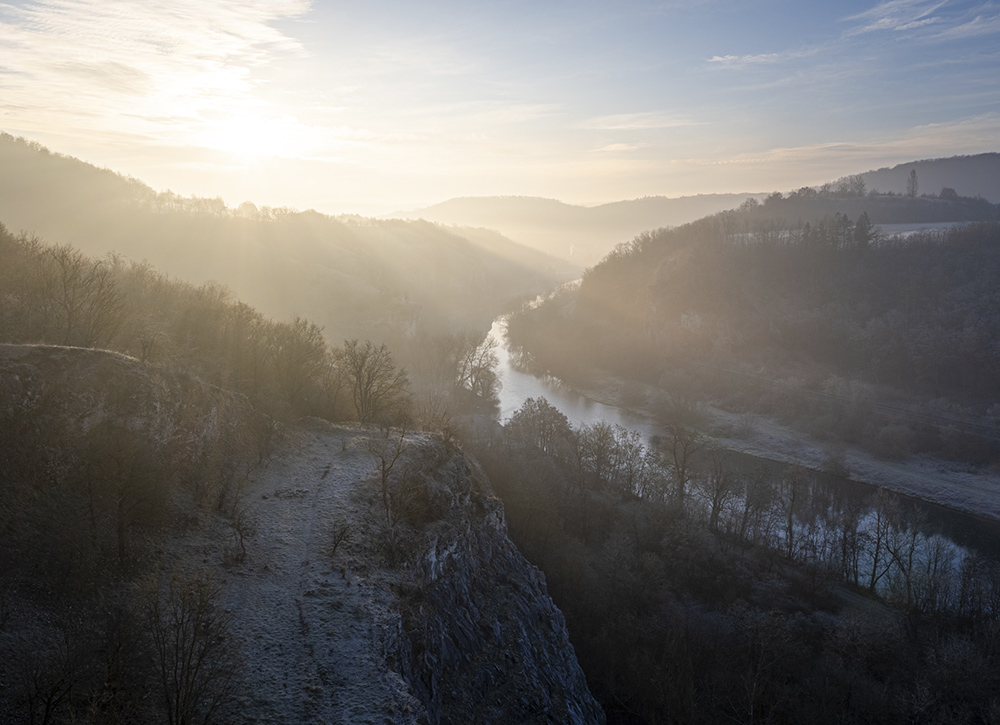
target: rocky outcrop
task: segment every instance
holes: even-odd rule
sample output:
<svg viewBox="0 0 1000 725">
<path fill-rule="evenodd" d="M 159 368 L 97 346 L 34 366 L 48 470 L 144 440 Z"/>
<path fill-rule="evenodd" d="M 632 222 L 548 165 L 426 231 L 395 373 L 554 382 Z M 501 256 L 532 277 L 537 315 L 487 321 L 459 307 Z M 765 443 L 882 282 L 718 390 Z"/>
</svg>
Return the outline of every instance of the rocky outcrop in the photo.
<svg viewBox="0 0 1000 725">
<path fill-rule="evenodd" d="M 563 616 L 548 595 L 542 573 L 526 561 L 507 536 L 502 503 L 491 495 L 485 477 L 466 456 L 456 452 L 424 475 L 431 507 L 441 517 L 424 529 L 422 552 L 416 559 L 402 588 L 402 666 L 405 677 L 426 707 L 430 723 L 604 723 L 605 716 L 589 690 L 569 639 Z"/>
<path fill-rule="evenodd" d="M 604 723 L 605 716 L 589 691 L 567 634 L 564 618 L 547 594 L 543 575 L 522 557 L 507 535 L 502 503 L 493 496 L 483 473 L 459 449 L 429 435 L 409 434 L 392 485 L 402 508 L 395 519 L 393 566 L 383 565 L 385 513 L 371 454 L 378 431 L 304 421 L 284 431 L 276 462 L 266 468 L 249 466 L 265 446 L 268 421 L 242 398 L 181 373 L 151 367 L 117 353 L 76 348 L 0 345 L 0 476 L 10 484 L 0 491 L 0 554 L 17 559 L 59 562 L 88 579 L 116 560 L 115 545 L 134 544 L 160 565 L 183 560 L 213 570 L 235 615 L 234 630 L 248 659 L 245 722 L 319 722 L 355 722 L 376 713 L 393 723 Z M 78 473 L 126 446 L 165 474 L 156 481 L 173 495 L 190 494 L 216 512 L 225 500 L 227 479 L 240 478 L 258 531 L 238 561 L 223 555 L 230 520 L 205 515 L 198 527 L 169 529 L 163 518 L 129 522 L 157 534 L 155 549 L 138 536 L 115 536 L 118 509 L 96 510 L 96 525 L 85 515 L 87 490 Z M 29 599 L 14 607 L 23 613 L 15 635 L 43 641 L 46 635 Z M 334 558 L 328 539 L 337 528 L 357 532 Z M 79 559 L 80 542 L 99 541 L 90 564 Z M 16 704 L 0 696 L 0 721 Z M 25 564 L 23 577 L 38 576 Z"/>
<path fill-rule="evenodd" d="M 0 440 L 11 448 L 30 446 L 35 458 L 49 450 L 65 452 L 77 440 L 104 425 L 138 433 L 176 473 L 204 463 L 207 456 L 235 458 L 261 454 L 274 430 L 269 420 L 254 409 L 245 397 L 206 384 L 189 374 L 154 368 L 120 353 L 96 349 L 42 345 L 0 344 Z"/>
</svg>

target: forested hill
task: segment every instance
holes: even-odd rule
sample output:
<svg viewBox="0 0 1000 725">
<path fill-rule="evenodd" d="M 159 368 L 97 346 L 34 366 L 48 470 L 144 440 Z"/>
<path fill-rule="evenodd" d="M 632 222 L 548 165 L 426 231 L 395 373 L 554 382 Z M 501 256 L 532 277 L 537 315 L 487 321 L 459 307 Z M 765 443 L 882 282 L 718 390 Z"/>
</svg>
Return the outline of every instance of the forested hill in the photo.
<svg viewBox="0 0 1000 725">
<path fill-rule="evenodd" d="M 297 315 L 318 322 L 333 342 L 349 337 L 393 338 L 422 328 L 430 331 L 485 324 L 518 297 L 537 294 L 579 274 L 576 267 L 481 230 L 468 236 L 427 222 L 383 221 L 353 217 L 335 218 L 312 211 L 260 208 L 247 202 L 232 210 L 220 199 L 184 198 L 170 192 L 158 193 L 140 181 L 50 151 L 34 143 L 0 133 L 0 220 L 11 230 L 37 234 L 49 243 L 73 245 L 89 255 L 114 251 L 195 284 L 216 280 L 267 314 L 284 320 Z"/>
<path fill-rule="evenodd" d="M 953 188 L 960 196 L 981 197 L 993 203 L 1000 203 L 1000 153 L 993 152 L 974 155 L 914 161 L 861 174 L 868 187 L 884 192 L 907 193 L 907 182 L 911 171 L 917 171 L 918 194 L 926 193 L 937 194 L 943 188 Z"/>
<path fill-rule="evenodd" d="M 787 194 L 773 193 L 759 203 L 751 199 L 740 208 L 741 221 L 755 222 L 766 219 L 771 221 L 770 227 L 775 228 L 775 222 L 782 226 L 819 220 L 837 215 L 843 215 L 854 221 L 863 214 L 872 224 L 925 224 L 1000 220 L 1000 206 L 980 197 L 961 196 L 952 187 L 943 187 L 939 192 L 927 194 L 911 194 L 882 193 L 868 187 L 862 175 L 843 178 L 836 184 L 826 184 L 818 188 L 804 187 Z"/>
<path fill-rule="evenodd" d="M 713 385 L 713 395 L 739 381 L 742 386 L 780 380 L 821 393 L 845 380 L 890 388 L 927 401 L 940 398 L 939 405 L 962 404 L 972 415 L 996 415 L 1000 394 L 996 370 L 1000 369 L 1000 302 L 995 281 L 1000 277 L 1000 223 L 984 222 L 899 239 L 881 238 L 872 227 L 840 215 L 801 225 L 777 224 L 770 228 L 749 210 L 717 215 L 680 228 L 643 235 L 616 250 L 586 274 L 580 287 L 513 317 L 508 328 L 513 341 L 532 353 L 547 367 L 566 377 L 589 363 L 658 385 L 681 371 L 714 369 L 739 374 Z"/>
</svg>

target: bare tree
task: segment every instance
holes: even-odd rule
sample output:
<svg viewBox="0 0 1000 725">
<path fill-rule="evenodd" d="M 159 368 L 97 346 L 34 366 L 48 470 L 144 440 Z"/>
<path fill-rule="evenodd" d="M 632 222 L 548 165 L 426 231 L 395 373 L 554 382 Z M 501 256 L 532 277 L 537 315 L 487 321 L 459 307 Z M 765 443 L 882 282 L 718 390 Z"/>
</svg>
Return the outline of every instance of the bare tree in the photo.
<svg viewBox="0 0 1000 725">
<path fill-rule="evenodd" d="M 340 355 L 359 420 L 363 423 L 371 423 L 381 418 L 397 416 L 403 412 L 407 402 L 408 378 L 405 370 L 397 367 L 391 353 L 384 343 L 376 347 L 369 339 L 361 343 L 356 339 L 346 341 Z"/>
<path fill-rule="evenodd" d="M 897 500 L 884 489 L 879 489 L 872 498 L 872 510 L 870 521 L 863 534 L 864 538 L 869 544 L 869 553 L 871 561 L 871 568 L 868 580 L 868 589 L 873 592 L 884 575 L 888 573 L 892 566 L 892 560 L 887 550 L 889 536 L 893 514 L 898 507 Z"/>
<path fill-rule="evenodd" d="M 379 490 L 384 518 L 385 533 L 390 565 L 394 566 L 398 555 L 397 544 L 397 526 L 402 514 L 397 494 L 391 486 L 391 475 L 396 464 L 403 452 L 405 443 L 405 430 L 400 430 L 397 437 L 386 430 L 386 435 L 367 439 L 366 450 L 376 458 L 379 476 Z"/>
<path fill-rule="evenodd" d="M 496 338 L 488 337 L 477 345 L 474 336 L 467 338 L 457 362 L 455 383 L 457 388 L 468 390 L 485 401 L 492 403 L 497 402 L 500 388 L 500 379 L 497 373 L 498 359 L 496 352 L 498 344 Z"/>
<path fill-rule="evenodd" d="M 64 707 L 70 699 L 75 685 L 84 675 L 84 660 L 79 644 L 68 630 L 53 645 L 39 647 L 37 643 L 24 642 L 23 651 L 16 673 L 16 681 L 19 687 L 21 697 L 27 709 L 28 723 L 46 725 L 54 721 L 60 708 Z"/>
<path fill-rule="evenodd" d="M 785 520 L 784 539 L 785 556 L 789 559 L 795 559 L 796 543 L 796 517 L 802 504 L 801 502 L 803 490 L 805 483 L 802 470 L 793 466 L 787 473 L 783 482 L 783 498 L 782 503 L 784 507 Z"/>
<path fill-rule="evenodd" d="M 585 486 L 587 476 L 591 479 L 595 488 L 603 488 L 611 484 L 616 461 L 616 447 L 615 431 L 613 426 L 603 421 L 599 421 L 595 423 L 581 428 L 578 434 L 582 472 L 581 489 Z"/>
<path fill-rule="evenodd" d="M 745 541 L 752 543 L 759 543 L 769 535 L 770 523 L 769 511 L 775 495 L 773 487 L 769 481 L 766 473 L 763 469 L 759 469 L 745 478 L 742 505 L 736 524 L 736 531 L 739 537 Z"/>
<path fill-rule="evenodd" d="M 647 468 L 651 461 L 642 442 L 642 437 L 638 432 L 629 430 L 620 425 L 614 425 L 616 450 L 615 467 L 612 478 L 614 486 L 623 493 L 628 494 L 640 495 L 647 487 Z"/>
<path fill-rule="evenodd" d="M 345 371 L 341 364 L 341 356 L 335 352 L 328 350 L 323 367 L 321 378 L 325 401 L 326 415 L 332 419 L 337 421 L 342 391 L 347 383 Z"/>
<path fill-rule="evenodd" d="M 213 722 L 220 709 L 235 696 L 234 677 L 237 665 L 233 645 L 228 635 L 233 616 L 217 605 L 221 590 L 207 575 L 188 577 L 177 575 L 171 578 L 166 591 L 154 594 L 146 607 L 169 725 L 195 725 Z"/>
<path fill-rule="evenodd" d="M 912 509 L 902 512 L 897 512 L 886 541 L 886 550 L 902 581 L 903 589 L 903 605 L 908 608 L 913 605 L 915 598 L 915 579 L 919 574 L 917 570 L 918 559 L 926 538 L 921 532 L 921 527 L 924 522 L 925 516 Z"/>
<path fill-rule="evenodd" d="M 916 169 L 911 169 L 907 178 L 906 191 L 906 195 L 911 198 L 915 198 L 918 192 L 918 181 Z"/>
<path fill-rule="evenodd" d="M 695 458 L 706 446 L 706 440 L 698 431 L 676 423 L 670 423 L 666 429 L 667 433 L 664 439 L 664 446 L 672 464 L 675 485 L 673 495 L 673 502 L 679 509 L 683 510 L 687 491 L 687 486 L 691 479 L 692 472 L 691 468 Z"/>
<path fill-rule="evenodd" d="M 840 575 L 846 581 L 858 585 L 860 580 L 860 556 L 862 552 L 862 536 L 859 529 L 864 511 L 862 503 L 858 500 L 850 500 L 843 508 L 837 512 L 833 523 L 836 527 L 836 546 L 838 550 Z"/>
<path fill-rule="evenodd" d="M 84 464 L 80 472 L 85 482 L 92 543 L 96 546 L 102 512 L 107 511 L 113 520 L 119 565 L 125 567 L 130 560 L 129 537 L 133 526 L 143 521 L 150 522 L 163 511 L 166 495 L 161 467 L 157 463 L 152 445 L 136 432 L 112 423 L 104 423 L 91 430 L 86 439 Z"/>
<path fill-rule="evenodd" d="M 62 345 L 75 345 L 87 347 L 110 344 L 124 320 L 124 304 L 108 263 L 89 260 L 80 252 L 67 245 L 49 248 L 37 268 L 38 277 L 34 282 L 34 292 L 38 300 L 38 311 L 44 321 L 48 338 Z"/>
<path fill-rule="evenodd" d="M 709 463 L 709 469 L 702 482 L 702 495 L 709 510 L 709 526 L 711 530 L 718 531 L 721 512 L 736 495 L 736 487 L 733 475 L 721 457 L 717 454 L 713 454 Z"/>
</svg>

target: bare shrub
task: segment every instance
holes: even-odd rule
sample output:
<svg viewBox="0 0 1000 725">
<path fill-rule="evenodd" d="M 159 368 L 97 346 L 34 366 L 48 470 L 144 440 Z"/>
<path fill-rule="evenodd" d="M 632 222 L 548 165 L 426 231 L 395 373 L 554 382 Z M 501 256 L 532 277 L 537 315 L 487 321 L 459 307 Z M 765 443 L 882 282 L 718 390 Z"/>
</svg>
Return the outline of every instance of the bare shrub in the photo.
<svg viewBox="0 0 1000 725">
<path fill-rule="evenodd" d="M 903 423 L 894 422 L 881 427 L 876 433 L 870 445 L 874 453 L 878 456 L 892 460 L 904 459 L 913 453 L 914 435 L 909 426 Z"/>
<path fill-rule="evenodd" d="M 737 421 L 737 433 L 740 438 L 749 438 L 756 431 L 758 424 L 758 417 L 753 411 L 745 411 L 738 416 Z"/>
<path fill-rule="evenodd" d="M 400 517 L 397 498 L 391 482 L 391 474 L 404 449 L 405 441 L 405 431 L 400 431 L 397 437 L 386 429 L 384 435 L 368 439 L 365 449 L 376 458 L 379 472 L 379 492 L 384 518 L 383 523 L 390 566 L 394 566 L 398 557 L 397 526 Z"/>
<path fill-rule="evenodd" d="M 209 724 L 236 695 L 234 679 L 237 665 L 234 642 L 228 638 L 232 615 L 218 606 L 221 589 L 207 574 L 193 576 L 173 575 L 165 591 L 152 594 L 147 606 L 147 615 L 154 648 L 154 657 L 163 692 L 167 718 L 169 725 Z"/>
<path fill-rule="evenodd" d="M 330 537 L 330 543 L 326 551 L 327 555 L 332 558 L 336 555 L 336 552 L 341 543 L 347 541 L 351 531 L 350 523 L 346 519 L 341 518 L 332 526 Z"/>
<path fill-rule="evenodd" d="M 78 640 L 67 631 L 59 633 L 58 639 L 53 643 L 40 646 L 37 642 L 23 642 L 22 656 L 15 674 L 21 701 L 26 710 L 26 721 L 34 725 L 38 723 L 46 724 L 52 722 L 60 710 L 69 707 L 72 691 L 85 674 L 85 656 Z"/>
<path fill-rule="evenodd" d="M 266 468 L 270 463 L 281 440 L 281 434 L 277 421 L 269 416 L 261 414 L 254 417 L 251 434 L 253 438 L 252 442 L 256 453 L 256 465 L 261 468 Z"/>
<path fill-rule="evenodd" d="M 824 460 L 821 467 L 824 472 L 837 477 L 846 478 L 850 477 L 850 470 L 846 462 L 846 452 L 843 446 L 833 445 L 826 448 Z"/>
<path fill-rule="evenodd" d="M 226 561 L 233 563 L 242 563 L 246 558 L 247 553 L 246 540 L 256 535 L 258 528 L 256 518 L 248 507 L 242 506 L 235 510 L 229 520 L 230 527 L 230 539 L 224 554 Z"/>
</svg>

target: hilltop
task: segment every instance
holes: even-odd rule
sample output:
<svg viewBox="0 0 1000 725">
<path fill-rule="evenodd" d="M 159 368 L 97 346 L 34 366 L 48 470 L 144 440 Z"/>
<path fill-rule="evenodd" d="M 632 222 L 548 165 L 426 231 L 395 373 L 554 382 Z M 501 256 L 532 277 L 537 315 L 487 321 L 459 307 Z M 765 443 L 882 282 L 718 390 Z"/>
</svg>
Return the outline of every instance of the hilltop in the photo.
<svg viewBox="0 0 1000 725">
<path fill-rule="evenodd" d="M 902 194 L 907 192 L 907 180 L 911 171 L 917 171 L 918 193 L 938 194 L 942 188 L 954 189 L 959 196 L 980 197 L 992 203 L 1000 203 L 1000 153 L 992 152 L 973 155 L 918 160 L 865 172 L 861 175 L 868 187 L 883 192 Z"/>
</svg>

